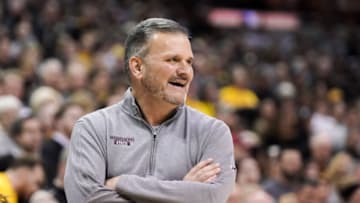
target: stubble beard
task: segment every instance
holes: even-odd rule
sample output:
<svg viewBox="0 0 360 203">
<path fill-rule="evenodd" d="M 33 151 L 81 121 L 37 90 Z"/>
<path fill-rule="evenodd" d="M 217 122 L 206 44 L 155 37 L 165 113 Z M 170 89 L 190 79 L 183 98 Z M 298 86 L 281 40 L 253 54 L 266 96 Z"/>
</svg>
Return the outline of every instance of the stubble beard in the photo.
<svg viewBox="0 0 360 203">
<path fill-rule="evenodd" d="M 154 81 L 156 81 L 156 79 L 154 76 L 148 75 L 150 76 L 144 77 L 141 81 L 141 83 L 145 89 L 146 90 L 152 95 L 165 101 L 166 102 L 167 102 L 174 105 L 181 105 L 185 103 L 187 97 L 187 93 L 182 100 L 181 99 L 177 99 L 176 97 L 166 93 L 164 87 L 158 86 L 155 83 L 154 85 Z"/>
</svg>

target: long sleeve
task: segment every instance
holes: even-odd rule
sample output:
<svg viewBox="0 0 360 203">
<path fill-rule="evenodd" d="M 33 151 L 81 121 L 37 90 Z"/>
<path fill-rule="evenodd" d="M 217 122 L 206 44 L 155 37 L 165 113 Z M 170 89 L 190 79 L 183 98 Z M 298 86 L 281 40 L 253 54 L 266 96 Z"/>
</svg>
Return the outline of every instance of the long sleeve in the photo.
<svg viewBox="0 0 360 203">
<path fill-rule="evenodd" d="M 73 130 L 70 147 L 69 155 L 66 168 L 65 177 L 65 190 L 68 202 L 73 203 L 94 202 L 99 203 L 103 202 L 110 203 L 129 203 L 130 201 L 123 198 L 115 191 L 105 188 L 104 185 L 106 173 L 105 144 L 106 144 L 104 136 L 98 136 L 97 133 L 102 132 L 106 130 L 96 129 L 83 120 L 77 122 Z"/>
<path fill-rule="evenodd" d="M 142 177 L 134 175 L 121 175 L 116 189 L 120 194 L 138 203 L 210 203 L 225 203 L 235 183 L 235 170 L 233 152 L 233 145 L 230 132 L 227 126 L 221 122 L 217 122 L 209 132 L 208 140 L 203 143 L 202 154 L 202 160 L 212 157 L 216 162 L 220 163 L 222 171 L 213 183 L 202 183 L 186 181 L 173 181 L 159 180 L 154 177 Z"/>
</svg>

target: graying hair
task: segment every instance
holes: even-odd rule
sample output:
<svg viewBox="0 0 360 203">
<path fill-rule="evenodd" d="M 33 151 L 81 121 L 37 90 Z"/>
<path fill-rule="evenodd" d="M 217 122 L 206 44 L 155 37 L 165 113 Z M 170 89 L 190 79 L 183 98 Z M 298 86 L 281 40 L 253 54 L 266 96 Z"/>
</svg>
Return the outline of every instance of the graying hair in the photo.
<svg viewBox="0 0 360 203">
<path fill-rule="evenodd" d="M 187 29 L 176 22 L 172 20 L 163 18 L 150 18 L 140 22 L 128 34 L 127 38 L 125 42 L 125 69 L 127 74 L 130 81 L 129 60 L 132 56 L 138 56 L 142 57 L 146 56 L 147 50 L 147 43 L 151 36 L 156 33 L 160 32 L 164 33 L 181 33 L 185 34 L 190 39 L 189 33 Z"/>
</svg>

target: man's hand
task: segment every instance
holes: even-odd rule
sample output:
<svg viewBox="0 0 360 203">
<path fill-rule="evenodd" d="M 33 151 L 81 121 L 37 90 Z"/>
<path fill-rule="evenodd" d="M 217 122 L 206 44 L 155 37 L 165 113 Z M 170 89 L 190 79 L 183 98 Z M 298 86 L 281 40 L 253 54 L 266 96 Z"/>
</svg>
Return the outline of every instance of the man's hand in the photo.
<svg viewBox="0 0 360 203">
<path fill-rule="evenodd" d="M 106 179 L 105 186 L 106 187 L 110 189 L 115 190 L 116 185 L 120 178 L 120 176 L 116 176 L 116 177 L 111 178 L 107 180 Z"/>
<path fill-rule="evenodd" d="M 212 159 L 208 159 L 200 162 L 189 171 L 183 179 L 185 181 L 192 181 L 206 183 L 213 181 L 220 172 L 221 171 L 220 166 L 220 164 L 216 163 L 214 163 Z"/>
</svg>

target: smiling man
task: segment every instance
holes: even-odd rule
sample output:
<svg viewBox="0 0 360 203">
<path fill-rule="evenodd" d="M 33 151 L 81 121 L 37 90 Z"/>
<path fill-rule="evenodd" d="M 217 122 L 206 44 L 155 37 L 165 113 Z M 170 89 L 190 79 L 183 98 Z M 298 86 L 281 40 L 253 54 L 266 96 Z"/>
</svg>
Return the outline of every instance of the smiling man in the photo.
<svg viewBox="0 0 360 203">
<path fill-rule="evenodd" d="M 235 183 L 235 176 L 232 139 L 228 128 L 223 122 L 207 116 L 189 107 L 184 104 L 193 75 L 192 63 L 193 55 L 187 30 L 176 22 L 171 20 L 159 18 L 151 18 L 141 22 L 130 32 L 126 41 L 125 60 L 125 66 L 129 75 L 131 86 L 119 103 L 85 116 L 78 121 L 73 131 L 65 177 L 65 189 L 68 201 L 72 203 L 84 202 L 155 203 L 225 203 Z"/>
</svg>

